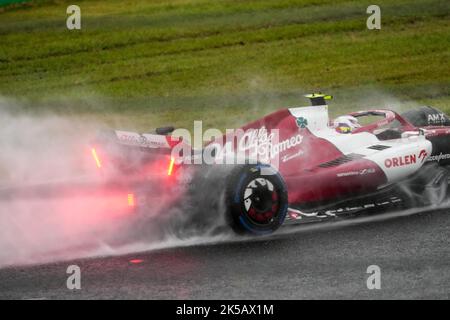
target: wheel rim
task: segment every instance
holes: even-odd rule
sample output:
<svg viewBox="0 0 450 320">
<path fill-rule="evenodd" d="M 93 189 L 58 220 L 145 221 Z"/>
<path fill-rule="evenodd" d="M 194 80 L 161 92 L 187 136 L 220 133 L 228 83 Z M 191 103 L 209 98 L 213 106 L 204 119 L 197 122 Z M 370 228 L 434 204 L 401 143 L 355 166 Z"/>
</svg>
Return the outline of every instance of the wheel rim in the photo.
<svg viewBox="0 0 450 320">
<path fill-rule="evenodd" d="M 247 185 L 244 192 L 244 206 L 248 216 L 253 223 L 260 224 L 268 224 L 276 217 L 279 207 L 279 195 L 273 184 L 269 180 L 262 178 L 256 178 Z"/>
</svg>

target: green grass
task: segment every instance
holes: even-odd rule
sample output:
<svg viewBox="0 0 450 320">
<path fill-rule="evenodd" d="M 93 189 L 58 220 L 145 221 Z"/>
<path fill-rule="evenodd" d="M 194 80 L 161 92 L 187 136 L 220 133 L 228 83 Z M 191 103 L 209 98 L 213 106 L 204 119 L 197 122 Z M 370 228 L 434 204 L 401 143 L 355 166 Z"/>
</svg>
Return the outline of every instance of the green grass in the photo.
<svg viewBox="0 0 450 320">
<path fill-rule="evenodd" d="M 366 27 L 366 8 L 372 1 L 288 0 L 225 0 L 211 1 L 205 0 L 143 1 L 94 0 L 77 2 L 82 12 L 82 31 L 70 31 L 65 28 L 66 8 L 73 1 L 35 1 L 29 4 L 4 8 L 0 15 L 0 95 L 12 98 L 20 98 L 27 113 L 48 111 L 80 117 L 94 117 L 108 124 L 143 129 L 168 123 L 190 127 L 193 120 L 204 120 L 206 126 L 235 127 L 266 112 L 285 106 L 306 104 L 302 94 L 318 90 L 335 95 L 336 99 L 331 106 L 335 113 L 388 103 L 405 108 L 420 103 L 432 104 L 450 112 L 450 2 L 440 0 L 384 0 L 376 2 L 382 9 L 382 30 L 369 31 Z"/>
</svg>

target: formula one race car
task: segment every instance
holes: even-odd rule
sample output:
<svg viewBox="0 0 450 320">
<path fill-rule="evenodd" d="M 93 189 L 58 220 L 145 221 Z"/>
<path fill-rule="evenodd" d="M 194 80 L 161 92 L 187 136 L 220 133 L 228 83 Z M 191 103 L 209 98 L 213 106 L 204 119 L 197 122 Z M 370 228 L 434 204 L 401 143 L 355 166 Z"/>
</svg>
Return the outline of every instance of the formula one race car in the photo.
<svg viewBox="0 0 450 320">
<path fill-rule="evenodd" d="M 312 102 L 311 106 L 282 109 L 224 135 L 215 135 L 200 148 L 193 148 L 187 138 L 171 127 L 158 128 L 155 133 L 139 134 L 134 132 L 116 131 L 100 134 L 93 144 L 91 151 L 98 169 L 114 172 L 115 180 L 125 189 L 130 206 L 138 210 L 151 210 L 158 198 L 166 194 L 175 199 L 190 197 L 192 205 L 210 217 L 216 214 L 205 206 L 214 202 L 225 209 L 227 221 L 234 230 L 240 233 L 270 234 L 286 222 L 314 222 L 355 215 L 364 212 L 378 212 L 385 207 L 397 207 L 406 208 L 441 204 L 447 199 L 450 161 L 450 118 L 433 107 L 423 107 L 400 114 L 390 110 L 378 109 L 351 113 L 330 122 L 326 101 L 332 97 L 321 94 L 312 94 L 307 96 Z"/>
</svg>

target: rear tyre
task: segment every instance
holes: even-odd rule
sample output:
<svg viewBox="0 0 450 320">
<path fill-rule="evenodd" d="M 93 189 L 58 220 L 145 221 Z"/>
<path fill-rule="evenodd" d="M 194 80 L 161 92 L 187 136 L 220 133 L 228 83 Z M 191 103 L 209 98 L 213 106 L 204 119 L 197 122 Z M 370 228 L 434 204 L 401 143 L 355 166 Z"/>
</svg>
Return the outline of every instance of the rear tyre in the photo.
<svg viewBox="0 0 450 320">
<path fill-rule="evenodd" d="M 234 231 L 240 234 L 246 234 L 263 235 L 272 233 L 278 229 L 284 222 L 288 208 L 288 198 L 286 186 L 280 174 L 269 165 L 244 165 L 236 167 L 232 172 L 227 182 L 226 195 L 227 214 L 230 224 Z"/>
</svg>

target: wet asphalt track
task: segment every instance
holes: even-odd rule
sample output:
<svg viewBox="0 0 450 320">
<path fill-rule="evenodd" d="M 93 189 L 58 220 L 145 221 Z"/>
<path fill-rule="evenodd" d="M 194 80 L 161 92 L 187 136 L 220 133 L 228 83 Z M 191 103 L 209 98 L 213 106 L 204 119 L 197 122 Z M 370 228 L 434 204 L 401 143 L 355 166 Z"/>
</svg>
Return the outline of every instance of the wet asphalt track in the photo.
<svg viewBox="0 0 450 320">
<path fill-rule="evenodd" d="M 37 266 L 0 269 L 0 299 L 315 299 L 319 298 L 332 299 L 338 298 L 359 299 L 425 298 L 450 299 L 450 211 L 446 210 L 374 222 L 366 223 L 334 229 L 290 233 L 267 239 L 167 249 L 118 257 L 97 258 Z M 71 291 L 66 288 L 66 267 L 71 264 L 80 265 L 82 273 L 82 290 Z M 368 290 L 366 286 L 366 268 L 374 263 L 381 268 L 381 290 Z M 143 260 L 139 263 L 130 263 L 132 259 Z"/>
</svg>

